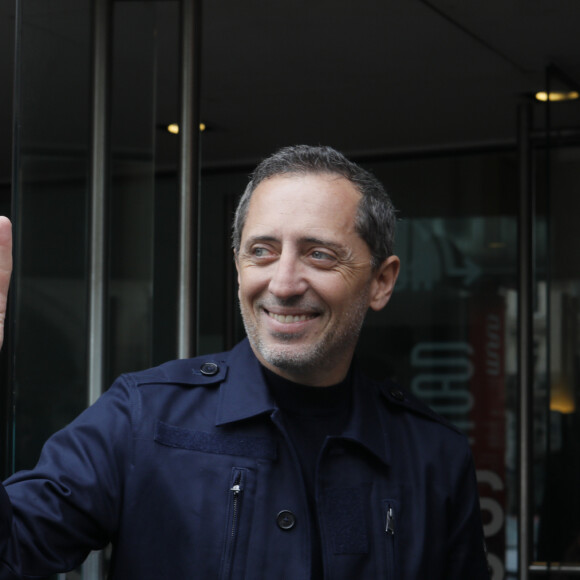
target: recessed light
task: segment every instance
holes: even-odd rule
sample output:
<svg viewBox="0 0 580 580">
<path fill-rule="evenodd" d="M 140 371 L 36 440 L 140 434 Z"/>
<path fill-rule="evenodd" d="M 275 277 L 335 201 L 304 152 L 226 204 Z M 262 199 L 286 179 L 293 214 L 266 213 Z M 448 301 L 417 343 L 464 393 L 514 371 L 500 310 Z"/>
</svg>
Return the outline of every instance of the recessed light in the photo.
<svg viewBox="0 0 580 580">
<path fill-rule="evenodd" d="M 580 95 L 577 91 L 550 91 L 549 96 L 549 101 L 552 102 L 565 101 L 578 99 Z M 535 96 L 536 100 L 544 102 L 548 101 L 548 93 L 544 91 L 536 92 Z"/>
<path fill-rule="evenodd" d="M 173 123 L 166 126 L 166 130 L 170 133 L 175 135 L 179 134 L 180 129 L 178 124 L 177 123 Z M 200 123 L 199 126 L 199 130 L 202 132 L 206 130 L 206 126 L 205 123 Z"/>
</svg>

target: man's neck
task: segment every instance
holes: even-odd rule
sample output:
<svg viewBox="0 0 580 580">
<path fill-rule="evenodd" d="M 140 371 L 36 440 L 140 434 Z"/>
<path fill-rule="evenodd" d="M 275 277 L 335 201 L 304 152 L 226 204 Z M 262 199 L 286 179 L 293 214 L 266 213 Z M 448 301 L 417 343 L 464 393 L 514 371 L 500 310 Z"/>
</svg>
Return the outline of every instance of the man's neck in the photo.
<svg viewBox="0 0 580 580">
<path fill-rule="evenodd" d="M 346 365 L 342 364 L 332 369 L 313 369 L 309 368 L 299 369 L 284 369 L 271 364 L 264 360 L 258 355 L 256 355 L 261 364 L 271 372 L 291 382 L 306 386 L 319 387 L 327 387 L 339 384 L 346 378 L 350 366 L 351 358 Z"/>
</svg>

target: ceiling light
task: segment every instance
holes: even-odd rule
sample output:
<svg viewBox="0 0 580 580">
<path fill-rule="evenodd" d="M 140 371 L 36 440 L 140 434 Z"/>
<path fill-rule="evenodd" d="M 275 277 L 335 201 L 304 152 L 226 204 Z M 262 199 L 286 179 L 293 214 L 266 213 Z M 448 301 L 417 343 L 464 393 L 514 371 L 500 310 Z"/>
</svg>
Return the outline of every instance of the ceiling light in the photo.
<svg viewBox="0 0 580 580">
<path fill-rule="evenodd" d="M 178 124 L 177 123 L 173 123 L 168 125 L 167 124 L 166 130 L 170 133 L 175 135 L 179 134 L 180 129 Z M 199 130 L 202 132 L 206 130 L 206 126 L 205 123 L 200 123 L 199 126 Z"/>
<path fill-rule="evenodd" d="M 572 100 L 578 99 L 580 95 L 577 91 L 551 91 L 549 94 L 549 101 L 552 102 Z M 548 99 L 548 93 L 544 91 L 535 93 L 535 98 L 539 101 L 546 102 Z"/>
</svg>

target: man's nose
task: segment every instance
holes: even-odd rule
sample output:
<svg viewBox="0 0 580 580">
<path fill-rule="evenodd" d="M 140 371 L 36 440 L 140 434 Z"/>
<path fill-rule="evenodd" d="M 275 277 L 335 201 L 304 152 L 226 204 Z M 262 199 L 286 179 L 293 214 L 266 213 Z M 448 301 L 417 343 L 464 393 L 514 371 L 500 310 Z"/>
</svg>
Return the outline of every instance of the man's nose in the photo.
<svg viewBox="0 0 580 580">
<path fill-rule="evenodd" d="M 272 272 L 272 276 L 269 283 L 269 291 L 274 295 L 280 298 L 290 298 L 290 297 L 303 294 L 306 290 L 308 285 L 304 275 L 304 266 L 301 262 L 298 257 L 293 254 L 282 252 L 279 258 L 273 266 Z"/>
</svg>

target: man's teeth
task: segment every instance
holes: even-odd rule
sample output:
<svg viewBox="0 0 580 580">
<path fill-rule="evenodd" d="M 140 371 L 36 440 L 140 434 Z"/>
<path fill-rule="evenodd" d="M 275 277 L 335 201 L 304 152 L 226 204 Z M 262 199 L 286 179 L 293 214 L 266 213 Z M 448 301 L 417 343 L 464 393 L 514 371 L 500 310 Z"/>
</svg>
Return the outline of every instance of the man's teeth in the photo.
<svg viewBox="0 0 580 580">
<path fill-rule="evenodd" d="M 273 318 L 277 321 L 281 323 L 291 323 L 303 321 L 314 318 L 314 315 L 308 315 L 304 314 L 300 315 L 282 315 L 269 312 L 269 316 Z"/>
</svg>

